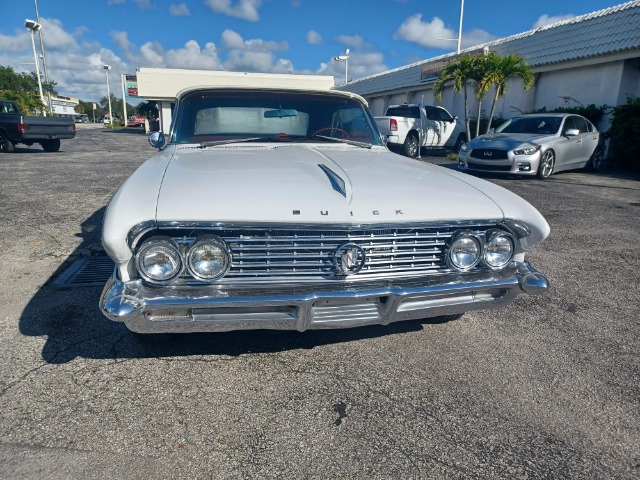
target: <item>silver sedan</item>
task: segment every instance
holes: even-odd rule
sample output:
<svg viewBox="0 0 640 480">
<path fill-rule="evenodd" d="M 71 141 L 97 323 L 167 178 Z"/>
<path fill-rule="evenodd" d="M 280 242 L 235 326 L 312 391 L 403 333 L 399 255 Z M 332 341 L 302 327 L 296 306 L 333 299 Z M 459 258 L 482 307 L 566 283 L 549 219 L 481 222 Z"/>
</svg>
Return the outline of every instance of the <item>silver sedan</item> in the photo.
<svg viewBox="0 0 640 480">
<path fill-rule="evenodd" d="M 500 126 L 492 133 L 480 136 L 463 145 L 460 151 L 458 167 L 464 171 L 478 171 L 526 175 L 535 175 L 542 180 L 559 171 L 582 168 L 597 170 L 602 166 L 604 158 L 599 132 L 591 122 L 582 116 L 571 114 L 528 114 L 512 118 Z"/>
</svg>

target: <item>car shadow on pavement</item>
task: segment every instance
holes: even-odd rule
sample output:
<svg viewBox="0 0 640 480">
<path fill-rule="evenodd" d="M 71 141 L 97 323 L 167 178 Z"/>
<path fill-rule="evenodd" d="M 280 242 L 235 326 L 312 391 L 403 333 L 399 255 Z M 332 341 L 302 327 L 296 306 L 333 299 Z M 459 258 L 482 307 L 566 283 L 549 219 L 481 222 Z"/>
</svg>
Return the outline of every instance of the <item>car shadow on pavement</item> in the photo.
<svg viewBox="0 0 640 480">
<path fill-rule="evenodd" d="M 208 355 L 238 356 L 243 354 L 270 353 L 298 349 L 310 349 L 327 344 L 333 344 L 422 330 L 424 325 L 442 323 L 441 319 L 410 320 L 384 326 L 380 325 L 333 330 L 312 330 L 305 332 L 269 330 L 238 331 L 218 333 L 174 334 L 148 336 L 131 333 L 122 323 L 112 322 L 101 314 L 98 305 L 103 286 L 78 287 L 60 286 L 58 280 L 68 272 L 68 268 L 79 260 L 105 256 L 100 243 L 102 219 L 105 211 L 104 206 L 86 219 L 81 226 L 82 242 L 39 289 L 24 308 L 19 321 L 19 330 L 24 336 L 43 337 L 42 357 L 45 362 L 55 364 L 66 363 L 78 357 L 93 359 L 121 359 L 175 356 Z"/>
</svg>

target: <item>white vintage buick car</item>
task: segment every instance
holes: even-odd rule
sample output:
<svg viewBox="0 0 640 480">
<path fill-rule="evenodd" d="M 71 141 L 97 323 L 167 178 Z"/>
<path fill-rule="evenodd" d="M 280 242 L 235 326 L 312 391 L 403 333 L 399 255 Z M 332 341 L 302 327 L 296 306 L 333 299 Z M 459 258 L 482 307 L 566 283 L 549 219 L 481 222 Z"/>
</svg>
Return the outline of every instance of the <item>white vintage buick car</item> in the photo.
<svg viewBox="0 0 640 480">
<path fill-rule="evenodd" d="M 349 92 L 279 88 L 218 87 L 189 89 L 179 93 L 170 135 L 152 134 L 149 141 L 160 151 L 143 164 L 116 192 L 106 212 L 103 227 L 103 246 L 117 265 L 102 294 L 99 306 L 109 319 L 124 322 L 130 330 L 142 333 L 220 331 L 263 328 L 297 330 L 350 327 L 440 316 L 452 319 L 467 311 L 505 305 L 521 293 L 538 294 L 548 289 L 548 280 L 525 261 L 525 253 L 546 238 L 550 228 L 540 213 L 523 199 L 492 183 L 388 152 L 364 99 Z"/>
</svg>

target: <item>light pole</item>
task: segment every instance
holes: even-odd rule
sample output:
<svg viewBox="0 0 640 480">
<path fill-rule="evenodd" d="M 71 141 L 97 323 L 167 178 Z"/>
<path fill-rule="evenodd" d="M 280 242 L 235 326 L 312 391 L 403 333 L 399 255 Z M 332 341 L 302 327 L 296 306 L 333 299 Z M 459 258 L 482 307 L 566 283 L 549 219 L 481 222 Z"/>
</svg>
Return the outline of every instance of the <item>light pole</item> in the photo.
<svg viewBox="0 0 640 480">
<path fill-rule="evenodd" d="M 457 42 L 457 54 L 459 54 L 461 49 L 462 31 L 463 20 L 464 0 L 461 0 L 460 15 L 459 28 Z"/>
<path fill-rule="evenodd" d="M 109 71 L 112 67 L 109 65 L 103 65 L 103 69 L 104 69 L 106 74 L 107 88 L 107 97 L 109 109 L 109 120 L 110 126 L 112 126 L 113 120 L 112 114 L 112 110 L 110 98 L 109 77 Z"/>
<path fill-rule="evenodd" d="M 39 33 L 39 38 L 41 51 L 41 55 L 43 63 L 44 77 L 46 83 L 48 84 L 50 83 L 47 66 L 46 57 L 44 48 L 43 35 L 41 28 L 38 33 Z M 38 9 L 37 0 L 34 0 L 35 9 L 36 15 L 36 22 L 40 24 L 40 21 Z M 48 95 L 48 99 L 49 113 L 53 114 L 51 97 L 51 93 L 49 90 Z"/>
<path fill-rule="evenodd" d="M 35 46 L 35 42 L 34 38 L 36 32 L 40 30 L 41 26 L 38 22 L 29 19 L 25 19 L 25 26 L 29 31 L 31 35 L 32 46 L 33 50 L 36 73 L 38 84 L 40 97 L 42 104 L 46 107 L 43 94 L 41 79 L 40 78 L 39 61 Z M 43 111 L 44 116 L 46 116 L 46 108 Z"/>
<path fill-rule="evenodd" d="M 350 50 L 347 48 L 344 54 L 334 57 L 335 62 L 336 61 L 344 61 L 345 63 L 345 86 L 348 82 L 348 66 L 349 54 Z"/>
<path fill-rule="evenodd" d="M 460 55 L 461 48 L 462 34 L 463 16 L 464 4 L 464 0 L 461 0 L 460 14 L 459 25 L 458 35 L 456 39 L 438 37 L 437 40 L 457 41 L 457 48 L 456 53 Z"/>
</svg>

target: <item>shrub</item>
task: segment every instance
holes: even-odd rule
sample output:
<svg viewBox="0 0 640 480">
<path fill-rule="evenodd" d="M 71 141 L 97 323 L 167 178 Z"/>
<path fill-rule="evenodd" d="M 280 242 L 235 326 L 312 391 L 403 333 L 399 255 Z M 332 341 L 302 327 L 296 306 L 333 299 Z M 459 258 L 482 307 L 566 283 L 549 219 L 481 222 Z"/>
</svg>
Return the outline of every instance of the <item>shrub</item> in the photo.
<svg viewBox="0 0 640 480">
<path fill-rule="evenodd" d="M 611 122 L 611 126 L 609 131 L 610 139 L 610 159 L 616 164 L 628 167 L 640 167 L 640 144 L 638 140 L 640 137 L 640 98 L 634 97 L 629 97 L 625 104 L 614 107 Z"/>
<path fill-rule="evenodd" d="M 590 120 L 594 125 L 598 125 L 606 112 L 610 110 L 610 106 L 604 105 L 597 107 L 594 103 L 586 106 L 558 107 L 549 110 L 545 107 L 534 110 L 529 113 L 567 113 L 580 115 Z"/>
</svg>

